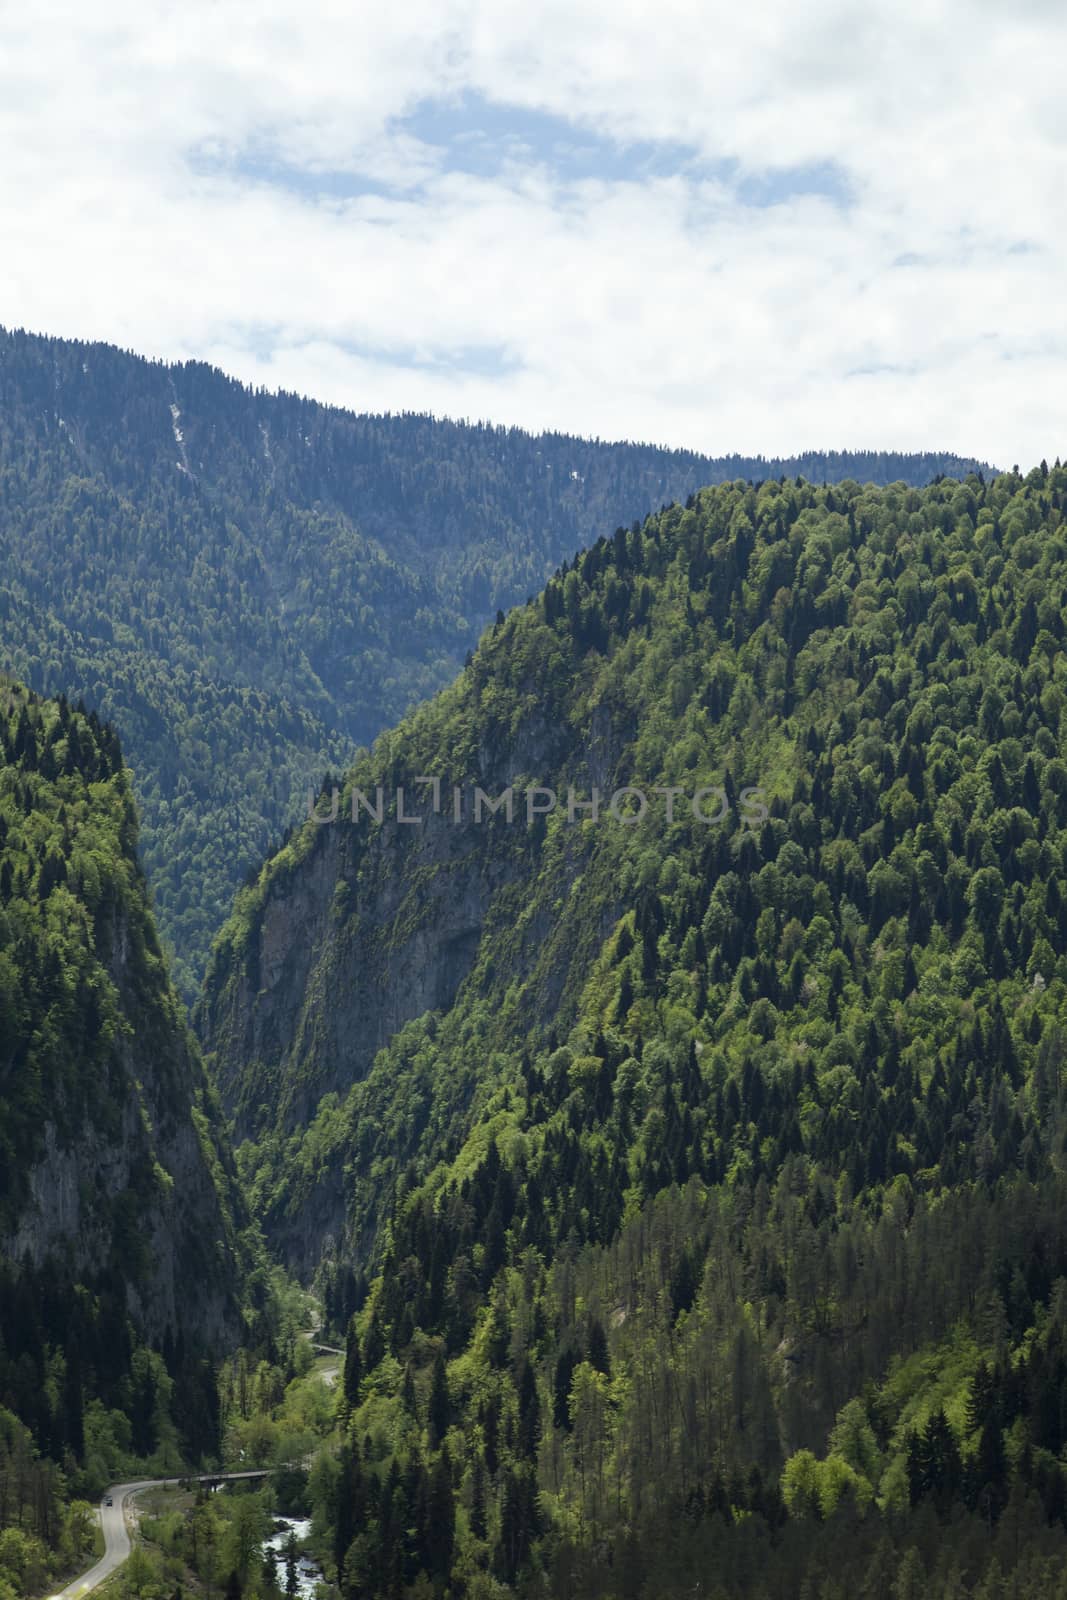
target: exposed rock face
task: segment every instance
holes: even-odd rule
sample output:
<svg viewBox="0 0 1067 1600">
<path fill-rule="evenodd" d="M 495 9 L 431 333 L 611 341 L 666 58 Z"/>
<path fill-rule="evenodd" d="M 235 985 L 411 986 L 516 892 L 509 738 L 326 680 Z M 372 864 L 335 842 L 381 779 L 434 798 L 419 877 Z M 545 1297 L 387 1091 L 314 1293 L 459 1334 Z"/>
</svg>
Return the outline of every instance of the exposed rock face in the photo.
<svg viewBox="0 0 1067 1600">
<path fill-rule="evenodd" d="M 156 1160 L 167 1179 L 157 1183 L 154 1199 L 140 1198 L 130 1210 L 132 1224 L 124 1257 L 129 1308 L 135 1321 L 153 1341 L 180 1330 L 194 1333 L 213 1346 L 237 1336 L 232 1247 L 196 1132 L 190 1123 L 165 1142 L 152 1142 L 146 1132 L 135 1093 L 123 1108 L 122 1139 L 118 1145 L 101 1144 L 91 1128 L 69 1145 L 61 1147 L 54 1122 L 45 1125 L 45 1154 L 27 1174 L 30 1194 L 14 1233 L 0 1245 L 0 1255 L 41 1266 L 49 1256 L 62 1260 L 75 1280 L 91 1279 L 108 1262 L 115 1244 L 115 1211 L 140 1183 L 139 1173 Z"/>
<path fill-rule="evenodd" d="M 75 1281 L 88 1280 L 107 1267 L 116 1267 L 125 1276 L 130 1314 L 151 1340 L 184 1331 L 213 1346 L 237 1337 L 239 1279 L 234 1228 L 241 1205 L 232 1170 L 204 1108 L 207 1088 L 197 1050 L 165 987 L 153 985 L 124 916 L 111 925 L 108 968 L 131 1032 L 117 1043 L 105 1079 L 90 1087 L 87 1119 L 79 1121 L 58 1104 L 43 1130 L 43 1148 L 25 1172 L 25 1199 L 10 1235 L 0 1242 L 0 1255 L 39 1266 L 52 1256 Z"/>
<path fill-rule="evenodd" d="M 267 897 L 258 931 L 258 947 L 209 1026 L 219 1049 L 219 1086 L 234 1109 L 238 1138 L 260 1129 L 279 1114 L 288 1129 L 306 1123 L 323 1093 L 342 1092 L 365 1074 L 376 1054 L 406 1021 L 450 1004 L 475 960 L 487 911 L 497 888 L 510 879 L 506 847 L 485 848 L 493 828 L 456 827 L 446 818 L 436 817 L 416 828 L 393 821 L 383 828 L 361 861 L 354 831 L 342 822 L 324 824 L 312 854 L 299 872 L 278 882 Z"/>
<path fill-rule="evenodd" d="M 318 823 L 310 850 L 294 871 L 272 875 L 243 960 L 224 976 L 217 968 L 200 1017 L 202 1034 L 216 1052 L 216 1078 L 241 1139 L 279 1122 L 288 1130 L 306 1124 L 324 1093 L 342 1092 L 365 1075 L 376 1054 L 407 1021 L 450 1005 L 475 962 L 487 918 L 497 892 L 518 880 L 524 869 L 523 835 L 527 832 L 523 796 L 516 792 L 512 824 L 483 806 L 480 822 L 473 817 L 475 783 L 494 801 L 526 773 L 542 769 L 563 741 L 539 716 L 520 729 L 509 750 L 494 759 L 482 750 L 479 776 L 465 782 L 460 822 L 454 820 L 452 784 L 442 780 L 439 811 L 434 814 L 429 786 L 405 785 L 404 815 L 420 815 L 419 823 L 403 823 L 395 817 L 395 790 L 384 786 L 385 821 L 368 836 L 366 812 L 359 807 L 360 824 L 352 826 L 350 803 L 339 802 L 337 820 Z M 371 806 L 377 802 L 376 786 L 365 792 Z"/>
<path fill-rule="evenodd" d="M 476 744 L 435 749 L 421 739 L 418 724 L 388 759 L 372 758 L 354 779 L 373 805 L 379 781 L 386 801 L 382 826 L 351 822 L 350 789 L 340 799 L 337 818 L 304 831 L 297 860 L 270 862 L 252 909 L 218 949 L 197 1022 L 238 1139 L 298 1131 L 312 1120 L 324 1094 L 343 1096 L 369 1072 L 376 1055 L 404 1025 L 428 1012 L 447 1012 L 473 972 L 487 997 L 530 979 L 531 1017 L 551 1016 L 568 982 L 573 938 L 558 910 L 592 849 L 579 824 L 567 824 L 567 844 L 550 869 L 557 887 L 534 896 L 530 887 L 544 863 L 526 813 L 526 787 L 551 784 L 565 810 L 568 783 L 585 796 L 593 784 L 609 792 L 624 740 L 625 720 L 599 707 L 580 723 L 569 722 L 530 684 L 527 714 L 501 738 L 487 737 L 482 726 Z M 264 1221 L 272 1247 L 305 1277 L 334 1245 L 365 1259 L 371 1238 L 353 1239 L 346 1207 L 352 1185 L 367 1175 L 328 1161 Z M 513 822 L 482 807 L 481 821 L 474 821 L 474 785 L 494 800 L 513 787 Z M 440 809 L 434 813 L 429 788 L 414 781 L 424 771 L 441 774 Z M 396 820 L 396 784 L 404 786 L 404 813 L 423 817 L 416 825 Z M 464 790 L 459 823 L 454 818 L 453 780 Z M 606 933 L 609 921 L 590 931 L 595 939 Z M 461 683 L 455 693 L 461 702 L 471 691 Z"/>
<path fill-rule="evenodd" d="M 170 983 L 136 857 L 136 817 L 114 732 L 65 704 L 39 700 L 16 685 L 0 682 L 0 1111 L 0 1261 L 49 1269 L 63 1285 L 107 1283 L 108 1295 L 127 1306 L 136 1328 L 153 1343 L 181 1335 L 200 1348 L 237 1340 L 241 1275 L 238 1233 L 245 1219 L 232 1161 L 198 1051 Z"/>
</svg>

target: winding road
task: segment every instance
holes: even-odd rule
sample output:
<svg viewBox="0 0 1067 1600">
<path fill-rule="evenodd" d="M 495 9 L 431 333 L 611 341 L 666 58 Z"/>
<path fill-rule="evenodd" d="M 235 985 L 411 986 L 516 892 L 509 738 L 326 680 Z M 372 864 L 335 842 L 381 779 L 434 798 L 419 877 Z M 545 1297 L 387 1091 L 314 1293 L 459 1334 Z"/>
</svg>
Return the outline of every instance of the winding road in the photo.
<svg viewBox="0 0 1067 1600">
<path fill-rule="evenodd" d="M 100 1506 L 100 1518 L 105 1541 L 105 1552 L 102 1558 L 85 1573 L 55 1595 L 51 1600 L 76 1600 L 97 1587 L 128 1558 L 131 1548 L 132 1499 L 139 1493 L 152 1488 L 183 1485 L 196 1482 L 209 1483 L 268 1477 L 267 1470 L 195 1475 L 139 1481 L 113 1485 L 106 1491 Z"/>
<path fill-rule="evenodd" d="M 129 1556 L 131 1549 L 132 1500 L 138 1494 L 151 1488 L 185 1485 L 197 1482 L 210 1484 L 271 1476 L 267 1469 L 196 1475 L 159 1479 L 141 1480 L 111 1486 L 106 1490 L 100 1505 L 100 1520 L 105 1542 L 105 1554 L 89 1570 L 53 1596 L 50 1600 L 79 1600 L 106 1580 Z M 319 1374 L 328 1387 L 332 1387 L 338 1380 L 340 1359 L 345 1355 L 343 1350 L 316 1342 L 315 1334 L 305 1333 L 316 1355 L 339 1357 L 338 1363 L 321 1368 Z"/>
<path fill-rule="evenodd" d="M 321 1356 L 334 1356 L 338 1357 L 338 1362 L 320 1368 L 318 1374 L 328 1387 L 336 1386 L 340 1371 L 340 1363 L 345 1355 L 345 1350 L 312 1341 L 311 1346 L 314 1353 Z"/>
</svg>

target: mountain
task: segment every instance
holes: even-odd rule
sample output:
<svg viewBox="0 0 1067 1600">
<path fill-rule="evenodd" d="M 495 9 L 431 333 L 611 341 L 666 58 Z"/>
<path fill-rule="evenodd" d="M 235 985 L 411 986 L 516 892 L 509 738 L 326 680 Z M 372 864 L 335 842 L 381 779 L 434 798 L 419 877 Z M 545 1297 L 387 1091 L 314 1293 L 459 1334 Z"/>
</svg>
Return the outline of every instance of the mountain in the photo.
<svg viewBox="0 0 1067 1600">
<path fill-rule="evenodd" d="M 884 488 L 773 481 L 712 487 L 592 546 L 486 634 L 458 681 L 375 743 L 308 822 L 242 892 L 215 949 L 199 1018 L 257 1214 L 282 1258 L 319 1285 L 346 1344 L 341 1471 L 317 1507 L 345 1599 L 462 1582 L 471 1594 L 600 1596 L 970 1594 L 1057 1594 L 1067 1547 L 1067 1210 L 1067 536 L 1067 469 Z"/>
<path fill-rule="evenodd" d="M 561 560 L 611 528 L 721 478 L 796 475 L 925 482 L 938 472 L 963 473 L 979 464 L 946 455 L 813 454 L 787 461 L 729 458 L 440 421 L 424 416 L 359 416 L 291 396 L 253 392 L 201 363 L 163 366 L 115 349 L 0 330 L 0 660 L 39 692 L 81 698 L 122 730 L 143 821 L 142 847 L 164 943 L 173 948 L 175 980 L 188 999 L 196 989 L 209 945 L 243 877 L 303 814 L 307 789 L 453 676 L 493 615 L 537 592 Z"/>
<path fill-rule="evenodd" d="M 0 1525 L 24 1527 L 57 1546 L 57 1468 L 92 1490 L 132 1458 L 173 1466 L 219 1450 L 214 1360 L 242 1337 L 246 1216 L 215 1099 L 166 970 L 137 856 L 137 815 L 118 740 L 112 728 L 62 699 L 50 702 L 6 679 L 0 681 L 0 1491 Z M 19 1553 L 5 1547 L 0 1573 Z"/>
</svg>

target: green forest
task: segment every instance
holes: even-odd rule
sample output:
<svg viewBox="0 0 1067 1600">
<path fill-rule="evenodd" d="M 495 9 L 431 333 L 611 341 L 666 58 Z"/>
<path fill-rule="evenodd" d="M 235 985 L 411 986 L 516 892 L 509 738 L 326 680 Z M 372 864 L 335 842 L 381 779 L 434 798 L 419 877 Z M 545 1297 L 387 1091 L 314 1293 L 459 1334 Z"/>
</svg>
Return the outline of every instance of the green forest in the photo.
<svg viewBox="0 0 1067 1600">
<path fill-rule="evenodd" d="M 458 682 L 378 742 L 345 782 L 337 823 L 307 825 L 243 892 L 215 950 L 202 1016 L 222 1093 L 255 1130 L 237 1154 L 256 1216 L 283 1253 L 339 1195 L 345 1228 L 321 1250 L 317 1280 L 346 1346 L 332 1568 L 345 1600 L 389 1594 L 672 1596 L 1057 1595 L 1064 1587 L 1067 1271 L 1064 999 L 1067 995 L 1067 726 L 1064 722 L 1067 470 L 907 485 L 814 487 L 799 477 L 710 488 L 594 545 L 487 633 Z M 392 817 L 350 821 L 350 796 L 429 775 L 590 791 L 596 743 L 609 786 L 763 788 L 768 817 L 747 827 L 736 804 L 716 827 L 689 812 L 616 827 L 556 812 L 531 828 L 496 821 L 479 836 L 502 870 L 479 943 L 448 1007 L 409 1021 L 346 1093 L 328 1086 L 308 1127 L 285 1103 L 294 1069 L 313 1093 L 329 1080 L 321 1017 L 346 1003 L 338 981 L 419 916 L 409 896 L 385 929 L 361 922 L 363 880 L 432 870 Z M 328 899 L 327 929 L 274 1055 L 243 1055 L 251 1031 L 269 1043 L 280 1023 L 259 965 L 270 912 L 302 887 Z"/>
<path fill-rule="evenodd" d="M 537 593 L 563 558 L 592 543 L 601 531 L 726 477 L 765 475 L 780 464 L 434 420 L 426 416 L 360 416 L 293 396 L 252 391 L 202 363 L 155 364 L 108 346 L 0 331 L 0 663 L 41 694 L 80 698 L 120 730 L 142 815 L 142 850 L 160 928 L 180 993 L 193 1000 L 212 940 L 241 881 L 305 814 L 307 790 L 453 676 L 495 613 Z M 927 478 L 979 465 L 943 455 L 872 454 L 807 455 L 783 466 L 816 477 Z"/>
<path fill-rule="evenodd" d="M 729 480 L 697 488 L 702 458 L 671 459 L 688 477 L 675 492 L 656 453 L 550 454 L 596 488 L 527 496 L 544 539 L 532 546 L 518 511 L 545 438 L 406 418 L 358 418 L 95 348 L 3 336 L 0 501 L 2 655 L 23 674 L 0 680 L 0 1600 L 43 1600 L 94 1559 L 93 1500 L 113 1481 L 237 1467 L 271 1473 L 265 1487 L 156 1496 L 114 1600 L 274 1600 L 295 1595 L 295 1545 L 280 1565 L 260 1555 L 273 1512 L 306 1516 L 326 1600 L 914 1600 L 929 1595 L 1028 1600 L 1067 1590 L 1067 468 L 995 473 L 930 457 L 926 487 L 848 463 L 740 463 Z M 313 771 L 320 814 L 283 834 L 291 794 L 264 802 L 268 772 L 299 788 Z M 516 796 L 515 816 L 451 814 L 452 787 Z M 183 1001 L 232 892 L 189 1026 Z M 438 548 L 427 534 L 451 473 L 457 501 Z M 462 508 L 486 472 L 500 490 L 472 521 Z M 562 800 L 528 818 L 521 796 L 534 787 Z M 426 603 L 410 658 L 395 645 Z M 619 790 L 658 802 L 607 808 Z"/>
<path fill-rule="evenodd" d="M 420 0 L 420 4 L 0 4 L 0 975 L 0 1600 L 1067 1600 L 1067 339 L 1064 310 L 1067 3 L 710 6 L 698 0 Z"/>
</svg>

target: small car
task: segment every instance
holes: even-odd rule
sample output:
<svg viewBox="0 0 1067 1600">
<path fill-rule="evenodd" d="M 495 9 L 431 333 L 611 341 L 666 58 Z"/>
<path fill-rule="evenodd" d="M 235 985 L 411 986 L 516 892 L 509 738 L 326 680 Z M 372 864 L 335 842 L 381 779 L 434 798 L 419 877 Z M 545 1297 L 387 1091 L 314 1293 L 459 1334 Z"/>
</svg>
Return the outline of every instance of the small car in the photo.
<svg viewBox="0 0 1067 1600">
<path fill-rule="evenodd" d="M 113 1499 L 110 1495 L 106 1499 L 105 1503 L 107 1507 L 113 1507 Z"/>
</svg>

